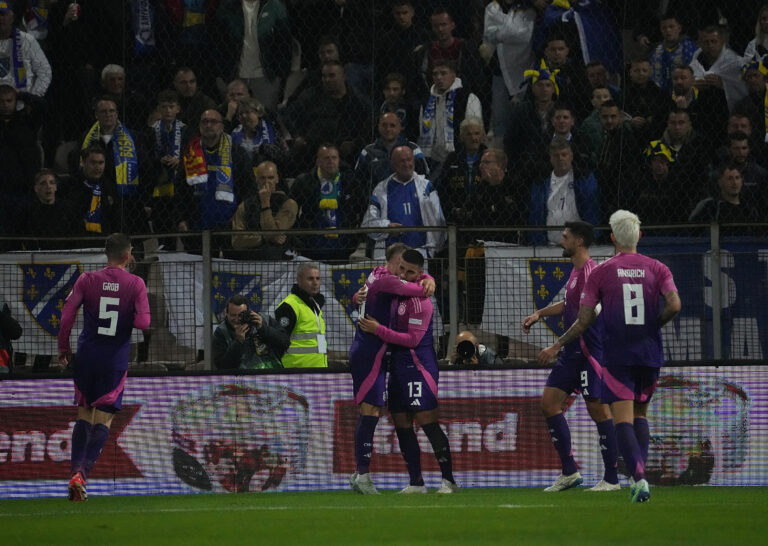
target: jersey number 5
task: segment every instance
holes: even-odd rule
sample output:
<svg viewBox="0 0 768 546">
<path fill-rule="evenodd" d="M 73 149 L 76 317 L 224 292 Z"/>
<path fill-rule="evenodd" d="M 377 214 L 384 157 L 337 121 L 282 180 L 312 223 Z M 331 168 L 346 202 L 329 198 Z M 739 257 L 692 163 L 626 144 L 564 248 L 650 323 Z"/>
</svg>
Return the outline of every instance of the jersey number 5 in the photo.
<svg viewBox="0 0 768 546">
<path fill-rule="evenodd" d="M 118 313 L 117 309 L 109 309 L 110 306 L 115 307 L 119 306 L 120 298 L 108 297 L 101 297 L 99 303 L 99 320 L 108 320 L 109 322 L 108 326 L 104 327 L 99 327 L 97 331 L 99 335 L 115 336 L 118 318 Z"/>
<path fill-rule="evenodd" d="M 643 286 L 638 284 L 623 284 L 623 297 L 625 324 L 630 325 L 644 325 L 645 321 L 645 315 L 643 291 Z"/>
</svg>

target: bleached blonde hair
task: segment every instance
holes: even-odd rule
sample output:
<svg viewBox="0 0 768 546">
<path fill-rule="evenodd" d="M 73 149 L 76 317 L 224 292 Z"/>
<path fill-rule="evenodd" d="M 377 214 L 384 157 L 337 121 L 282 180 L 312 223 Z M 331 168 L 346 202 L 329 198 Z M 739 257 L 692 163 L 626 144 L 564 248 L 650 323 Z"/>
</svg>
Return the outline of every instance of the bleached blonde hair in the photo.
<svg viewBox="0 0 768 546">
<path fill-rule="evenodd" d="M 627 210 L 620 209 L 616 211 L 610 216 L 609 223 L 616 241 L 617 246 L 626 249 L 635 249 L 639 240 L 641 222 L 637 215 Z"/>
</svg>

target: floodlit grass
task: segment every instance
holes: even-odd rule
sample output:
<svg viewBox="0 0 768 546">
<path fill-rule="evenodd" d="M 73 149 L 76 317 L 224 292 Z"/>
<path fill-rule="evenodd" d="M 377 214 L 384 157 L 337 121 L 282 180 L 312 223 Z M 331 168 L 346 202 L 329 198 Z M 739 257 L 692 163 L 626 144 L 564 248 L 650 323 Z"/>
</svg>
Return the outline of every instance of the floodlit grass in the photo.
<svg viewBox="0 0 768 546">
<path fill-rule="evenodd" d="M 762 544 L 768 529 L 768 488 L 682 487 L 653 487 L 650 503 L 630 504 L 628 488 L 608 493 L 591 493 L 583 489 L 547 494 L 538 489 L 465 489 L 454 495 L 421 495 L 401 496 L 389 491 L 377 496 L 362 496 L 351 492 L 328 492 L 169 496 L 91 497 L 86 503 L 72 503 L 64 499 L 0 500 L 0 530 L 3 545 L 81 544 L 112 545 L 284 544 L 320 545 L 373 544 L 606 544 L 623 546 L 629 544 Z"/>
</svg>

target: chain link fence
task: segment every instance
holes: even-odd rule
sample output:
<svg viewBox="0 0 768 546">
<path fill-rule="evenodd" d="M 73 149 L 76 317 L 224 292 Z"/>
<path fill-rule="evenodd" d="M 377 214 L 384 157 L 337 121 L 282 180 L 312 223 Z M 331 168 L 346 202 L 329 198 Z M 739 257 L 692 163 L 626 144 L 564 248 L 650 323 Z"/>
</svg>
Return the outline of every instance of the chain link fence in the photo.
<svg viewBox="0 0 768 546">
<path fill-rule="evenodd" d="M 433 325 L 434 342 L 443 366 L 456 366 L 455 338 L 464 329 L 475 335 L 480 343 L 497 353 L 504 367 L 535 367 L 535 356 L 568 328 L 560 316 L 544 319 L 526 335 L 520 327 L 525 316 L 563 299 L 572 264 L 555 245 L 533 247 L 494 241 L 475 242 L 469 253 L 461 254 L 459 242 L 472 234 L 445 227 L 449 241 L 446 257 L 428 259 L 425 268 L 436 280 Z M 672 271 L 684 307 L 680 315 L 663 329 L 665 356 L 670 365 L 759 362 L 765 360 L 768 320 L 768 247 L 764 238 L 719 237 L 720 226 L 710 226 L 712 238 L 670 236 L 670 229 L 645 227 L 639 250 L 665 263 Z M 296 281 L 297 267 L 308 259 L 300 253 L 281 260 L 234 260 L 221 257 L 213 241 L 233 234 L 203 232 L 201 253 L 159 250 L 145 245 L 145 254 L 135 269 L 147 282 L 153 327 L 145 333 L 136 332 L 130 349 L 133 372 L 168 372 L 217 370 L 211 357 L 213 332 L 225 317 L 227 300 L 236 294 L 245 298 L 250 309 L 271 317 Z M 23 337 L 15 342 L 15 373 L 55 372 L 56 338 L 64 299 L 80 273 L 104 267 L 105 257 L 99 248 L 87 250 L 0 253 L 1 298 L 24 329 Z M 359 261 L 335 260 L 319 262 L 330 369 L 345 370 L 359 309 L 352 299 L 374 266 L 384 262 L 363 257 Z M 593 259 L 598 263 L 613 255 L 613 247 L 597 244 L 590 249 Z M 306 232 L 308 236 L 321 236 L 323 232 Z M 181 234 L 177 238 L 185 240 L 194 236 Z"/>
<path fill-rule="evenodd" d="M 24 47 L 6 51 L 0 81 L 16 104 L 5 112 L 0 177 L 3 207 L 0 231 L 7 235 L 78 235 L 121 230 L 135 234 L 239 228 L 355 228 L 364 220 L 364 210 L 376 186 L 394 171 L 388 157 L 394 145 L 412 143 L 416 172 L 425 175 L 437 192 L 445 220 L 460 227 L 546 225 L 558 214 L 603 224 L 615 208 L 630 208 L 649 224 L 766 219 L 768 156 L 765 141 L 765 77 L 757 61 L 766 50 L 766 31 L 758 22 L 759 2 L 730 3 L 713 0 L 697 1 L 695 9 L 668 2 L 505 0 L 376 1 L 372 0 L 15 0 L 2 35 L 24 41 Z M 32 193 L 40 167 L 52 168 L 58 179 L 54 198 Z M 549 201 L 553 183 L 565 176 L 574 185 L 559 213 Z M 741 190 L 722 190 L 734 176 L 720 173 L 727 164 L 740 171 Z M 274 163 L 278 181 L 254 171 L 263 160 Z M 738 206 L 720 205 L 726 191 L 741 194 Z M 357 248 L 350 239 L 332 244 L 339 253 Z M 501 171 L 480 162 L 488 148 Z M 265 220 L 258 213 L 263 204 L 272 208 L 276 219 Z M 558 135 L 570 143 L 562 149 L 549 149 Z M 82 152 L 91 145 L 106 149 L 100 157 Z"/>
</svg>

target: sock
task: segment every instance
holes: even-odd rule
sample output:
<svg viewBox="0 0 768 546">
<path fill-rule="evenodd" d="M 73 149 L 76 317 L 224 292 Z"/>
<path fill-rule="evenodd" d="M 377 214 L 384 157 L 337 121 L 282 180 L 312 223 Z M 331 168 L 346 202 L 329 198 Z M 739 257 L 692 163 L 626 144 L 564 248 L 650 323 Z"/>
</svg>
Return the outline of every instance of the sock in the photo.
<svg viewBox="0 0 768 546">
<path fill-rule="evenodd" d="M 406 465 L 409 475 L 410 481 L 410 485 L 423 486 L 424 482 L 421 473 L 420 457 L 421 453 L 416 434 L 414 428 L 396 428 L 396 432 L 401 453 Z"/>
<path fill-rule="evenodd" d="M 599 436 L 599 444 L 605 468 L 603 479 L 607 482 L 613 484 L 618 483 L 617 466 L 617 461 L 618 451 L 614 423 L 611 418 L 596 424 Z"/>
<path fill-rule="evenodd" d="M 636 482 L 645 478 L 644 469 L 644 464 L 641 453 L 639 444 L 632 424 L 625 422 L 615 425 L 616 436 L 619 450 L 623 457 L 630 475 Z"/>
<path fill-rule="evenodd" d="M 441 470 L 442 478 L 446 479 L 455 484 L 455 481 L 452 472 L 452 464 L 449 444 L 446 436 L 437 422 L 433 422 L 421 426 L 430 442 L 435 456 L 439 464 Z"/>
<path fill-rule="evenodd" d="M 92 426 L 88 421 L 82 419 L 78 419 L 73 428 L 71 444 L 71 471 L 72 475 L 78 472 L 83 472 L 87 446 L 91 432 Z"/>
<path fill-rule="evenodd" d="M 365 474 L 369 472 L 373 448 L 373 439 L 376 426 L 379 418 L 376 416 L 359 415 L 354 437 L 355 443 L 355 447 L 356 469 L 359 474 Z"/>
<path fill-rule="evenodd" d="M 633 422 L 633 426 L 637 440 L 639 444 L 643 462 L 645 467 L 647 463 L 649 449 L 650 439 L 649 427 L 647 419 L 644 417 L 636 417 Z"/>
<path fill-rule="evenodd" d="M 102 424 L 95 424 L 92 428 L 91 433 L 85 453 L 85 457 L 83 473 L 86 478 L 101 453 L 109 434 L 109 428 Z"/>
<path fill-rule="evenodd" d="M 570 429 L 564 416 L 561 412 L 556 415 L 546 418 L 547 426 L 554 446 L 560 457 L 562 465 L 562 474 L 567 476 L 573 474 L 578 470 L 572 454 Z"/>
</svg>

